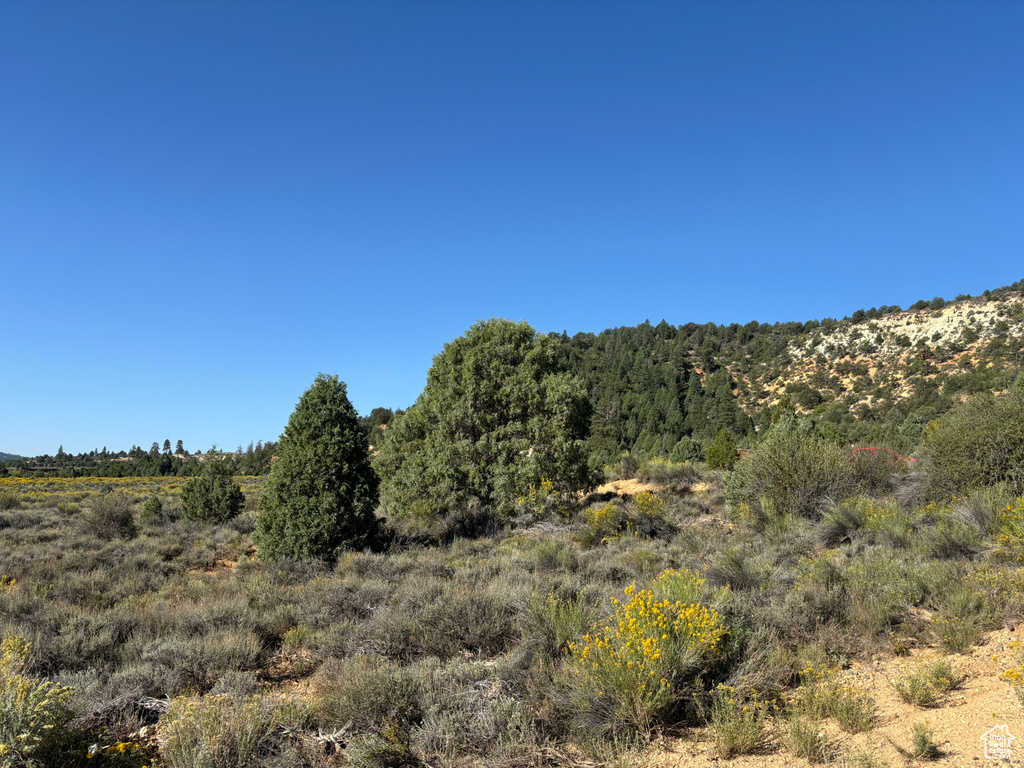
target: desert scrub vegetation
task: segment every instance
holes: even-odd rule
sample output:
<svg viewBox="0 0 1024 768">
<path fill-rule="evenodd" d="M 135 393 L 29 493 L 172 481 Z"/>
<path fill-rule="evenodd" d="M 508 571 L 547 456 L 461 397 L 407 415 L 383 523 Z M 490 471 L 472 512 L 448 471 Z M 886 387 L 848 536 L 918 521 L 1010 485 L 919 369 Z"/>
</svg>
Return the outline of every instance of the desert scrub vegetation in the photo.
<svg viewBox="0 0 1024 768">
<path fill-rule="evenodd" d="M 35 685 L 53 684 L 67 691 L 64 728 L 75 745 L 42 745 L 35 755 L 40 765 L 78 765 L 88 745 L 137 744 L 148 764 L 259 765 L 523 765 L 575 743 L 596 759 L 663 730 L 708 725 L 723 756 L 780 747 L 818 760 L 832 757 L 832 744 L 819 738 L 823 721 L 850 732 L 873 726 L 873 703 L 842 676 L 847 662 L 901 645 L 940 645 L 950 626 L 969 627 L 947 649 L 967 648 L 988 628 L 1021 619 L 1024 568 L 1000 540 L 1022 502 L 996 487 L 927 503 L 856 484 L 848 497 L 821 499 L 806 516 L 760 501 L 726 502 L 722 492 L 736 477 L 693 465 L 707 490 L 692 494 L 673 480 L 660 492 L 594 503 L 560 495 L 557 512 L 528 482 L 518 494 L 528 502 L 517 517 L 474 527 L 479 511 L 463 510 L 459 535 L 419 538 L 396 534 L 381 551 L 346 550 L 328 558 L 263 560 L 253 545 L 257 511 L 244 511 L 224 523 L 182 517 L 179 482 L 75 480 L 34 487 L 20 508 L 0 511 L 0 624 L 33 644 L 18 674 Z M 127 500 L 135 536 L 110 538 L 84 522 L 96 502 L 120 494 Z M 164 714 L 139 702 L 175 702 Z M 142 510 L 155 494 L 161 511 Z M 155 727 L 159 741 L 138 735 Z"/>
<path fill-rule="evenodd" d="M 1004 672 L 1004 676 L 1010 686 L 1018 701 L 1024 706 L 1024 652 L 1022 644 L 1019 642 L 1010 643 L 1010 649 L 1012 653 L 1013 666 Z"/>
<path fill-rule="evenodd" d="M 849 733 L 858 733 L 870 730 L 874 725 L 876 702 L 860 688 L 843 679 L 839 670 L 833 667 L 824 666 L 817 669 L 811 666 L 800 672 L 801 683 L 794 696 L 793 709 L 815 720 L 831 717 L 841 729 Z"/>
</svg>

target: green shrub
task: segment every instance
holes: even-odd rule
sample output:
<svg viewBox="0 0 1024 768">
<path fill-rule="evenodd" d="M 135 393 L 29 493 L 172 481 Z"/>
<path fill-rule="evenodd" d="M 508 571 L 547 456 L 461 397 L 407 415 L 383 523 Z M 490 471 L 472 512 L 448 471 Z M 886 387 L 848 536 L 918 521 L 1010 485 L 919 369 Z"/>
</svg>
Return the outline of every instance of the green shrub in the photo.
<svg viewBox="0 0 1024 768">
<path fill-rule="evenodd" d="M 189 479 L 181 489 L 181 514 L 184 519 L 212 523 L 224 523 L 238 515 L 244 503 L 244 496 L 238 483 L 234 481 L 229 464 L 218 456 L 214 451 L 210 451 L 203 462 L 202 473 Z"/>
<path fill-rule="evenodd" d="M 596 479 L 588 466 L 587 438 L 589 434 L 592 406 L 582 383 L 569 374 L 553 340 L 539 334 L 528 324 L 494 319 L 476 323 L 464 336 L 449 343 L 434 359 L 424 389 L 414 405 L 390 424 L 384 435 L 374 467 L 382 477 L 381 506 L 390 517 L 403 518 L 413 515 L 437 519 L 457 508 L 486 508 L 501 518 L 514 512 L 516 496 L 545 477 L 552 481 L 554 493 L 567 493 L 592 487 Z"/>
<path fill-rule="evenodd" d="M 20 506 L 20 500 L 18 495 L 12 491 L 0 491 L 0 511 L 7 511 L 19 508 Z"/>
<path fill-rule="evenodd" d="M 144 502 L 140 516 L 140 520 L 153 519 L 157 519 L 161 517 L 163 506 L 159 497 L 155 493 Z"/>
<path fill-rule="evenodd" d="M 932 499 L 947 499 L 952 495 L 963 495 L 974 489 L 1004 483 L 1013 494 L 1024 494 L 1024 382 L 1018 381 L 1007 394 L 996 397 L 985 392 L 957 405 L 941 419 L 928 425 L 922 436 L 921 453 L 925 461 L 925 491 Z"/>
<path fill-rule="evenodd" d="M 132 539 L 137 532 L 132 508 L 135 502 L 132 497 L 122 492 L 104 494 L 91 498 L 81 518 L 86 530 L 100 538 L 109 540 L 115 538 Z"/>
<path fill-rule="evenodd" d="M 776 424 L 761 443 L 738 464 L 727 485 L 727 496 L 733 504 L 745 503 L 778 514 L 792 513 L 804 517 L 818 517 L 826 500 L 839 501 L 855 494 L 859 488 L 855 467 L 855 458 L 849 449 L 823 439 L 787 420 Z"/>
<path fill-rule="evenodd" d="M 713 470 L 718 469 L 732 470 L 740 459 L 735 441 L 726 428 L 722 428 L 714 440 L 708 447 L 705 454 L 705 461 L 709 469 Z"/>
<path fill-rule="evenodd" d="M 20 637 L 9 634 L 0 646 L 0 768 L 7 768 L 33 764 L 33 757 L 59 734 L 73 715 L 67 707 L 74 690 L 53 682 L 37 680 L 23 674 L 32 645 Z"/>
</svg>

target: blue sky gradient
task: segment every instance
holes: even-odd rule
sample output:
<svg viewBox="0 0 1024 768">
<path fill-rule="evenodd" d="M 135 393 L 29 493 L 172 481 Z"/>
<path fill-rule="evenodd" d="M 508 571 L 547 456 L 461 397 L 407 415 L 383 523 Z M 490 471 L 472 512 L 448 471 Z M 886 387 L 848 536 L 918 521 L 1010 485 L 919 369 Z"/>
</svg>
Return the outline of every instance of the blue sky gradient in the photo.
<svg viewBox="0 0 1024 768">
<path fill-rule="evenodd" d="M 283 3 L 3 3 L 0 13 L 0 450 L 28 455 L 181 440 L 192 450 L 277 438 L 298 398 L 319 371 L 341 376 L 358 411 L 410 405 L 421 390 L 433 355 L 479 319 L 500 316 L 569 334 L 643 322 L 767 322 L 844 316 L 860 308 L 979 292 L 1024 278 L 1024 4 L 993 2 L 716 2 Z"/>
</svg>

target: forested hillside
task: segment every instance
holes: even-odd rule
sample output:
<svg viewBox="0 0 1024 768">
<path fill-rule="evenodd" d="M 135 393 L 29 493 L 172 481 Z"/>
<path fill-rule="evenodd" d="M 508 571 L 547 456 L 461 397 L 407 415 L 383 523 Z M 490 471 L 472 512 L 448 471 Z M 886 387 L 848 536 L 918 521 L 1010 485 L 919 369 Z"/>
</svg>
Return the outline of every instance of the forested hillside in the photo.
<svg viewBox="0 0 1024 768">
<path fill-rule="evenodd" d="M 962 295 L 949 302 L 941 298 L 919 301 L 906 311 L 894 306 L 858 310 L 846 318 L 768 324 L 696 325 L 644 324 L 561 338 L 563 352 L 572 370 L 583 379 L 595 408 L 591 441 L 594 463 L 609 462 L 625 450 L 641 456 L 665 455 L 675 459 L 702 458 L 708 442 L 724 427 L 743 444 L 781 409 L 812 415 L 822 430 L 843 441 L 882 444 L 905 453 L 914 450 L 924 426 L 968 394 L 1007 389 L 1024 362 L 1024 280 L 975 298 Z"/>
</svg>

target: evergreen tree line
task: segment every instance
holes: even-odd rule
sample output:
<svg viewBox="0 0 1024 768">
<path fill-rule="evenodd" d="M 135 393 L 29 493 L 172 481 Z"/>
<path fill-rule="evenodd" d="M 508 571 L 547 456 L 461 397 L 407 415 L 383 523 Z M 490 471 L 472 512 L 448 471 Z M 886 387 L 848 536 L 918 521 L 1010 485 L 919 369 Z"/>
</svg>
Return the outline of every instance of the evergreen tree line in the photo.
<svg viewBox="0 0 1024 768">
<path fill-rule="evenodd" d="M 234 452 L 219 452 L 215 446 L 205 453 L 201 449 L 190 454 L 179 439 L 173 454 L 169 440 L 165 440 L 162 447 L 155 441 L 148 451 L 134 444 L 129 451 L 112 452 L 105 448 L 77 454 L 66 453 L 61 445 L 53 456 L 46 454 L 30 458 L 14 459 L 0 465 L 0 475 L 4 470 L 28 477 L 35 476 L 81 477 L 88 476 L 123 477 L 194 476 L 200 474 L 206 456 L 213 453 L 236 475 L 262 475 L 268 472 L 278 444 L 272 441 L 251 443 L 245 448 L 240 447 Z"/>
</svg>

